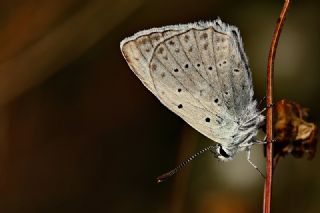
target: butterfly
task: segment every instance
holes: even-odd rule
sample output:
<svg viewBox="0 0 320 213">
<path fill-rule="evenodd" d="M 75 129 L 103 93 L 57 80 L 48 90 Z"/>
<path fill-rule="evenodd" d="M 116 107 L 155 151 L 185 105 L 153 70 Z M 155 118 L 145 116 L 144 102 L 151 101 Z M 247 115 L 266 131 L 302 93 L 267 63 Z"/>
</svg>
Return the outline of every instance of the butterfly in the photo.
<svg viewBox="0 0 320 213">
<path fill-rule="evenodd" d="M 141 31 L 121 41 L 120 46 L 121 51 L 130 68 L 141 81 L 160 101 L 164 105 L 179 116 L 191 126 L 216 143 L 200 152 L 211 150 L 217 158 L 223 161 L 231 160 L 237 152 L 246 150 L 248 154 L 248 161 L 256 168 L 250 160 L 250 152 L 252 145 L 262 143 L 257 138 L 257 133 L 265 118 L 257 108 L 257 102 L 253 98 L 254 94 L 251 73 L 238 28 L 222 22 L 220 18 L 212 21 L 160 27 Z"/>
</svg>

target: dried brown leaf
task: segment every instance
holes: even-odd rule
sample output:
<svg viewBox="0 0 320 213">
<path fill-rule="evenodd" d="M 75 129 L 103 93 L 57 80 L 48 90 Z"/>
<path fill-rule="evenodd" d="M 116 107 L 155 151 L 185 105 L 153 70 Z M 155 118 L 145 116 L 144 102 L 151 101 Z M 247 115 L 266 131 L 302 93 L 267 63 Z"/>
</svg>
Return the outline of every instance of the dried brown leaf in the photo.
<svg viewBox="0 0 320 213">
<path fill-rule="evenodd" d="M 308 116 L 308 109 L 302 107 L 298 104 L 292 101 L 285 100 L 281 100 L 276 104 L 275 109 L 275 135 L 276 141 L 274 144 L 274 156 L 275 164 L 281 156 L 283 157 L 290 154 L 297 158 L 300 158 L 307 155 L 307 158 L 311 160 L 314 156 L 316 152 L 317 138 L 317 134 L 318 128 L 314 123 L 308 122 L 305 120 Z"/>
</svg>

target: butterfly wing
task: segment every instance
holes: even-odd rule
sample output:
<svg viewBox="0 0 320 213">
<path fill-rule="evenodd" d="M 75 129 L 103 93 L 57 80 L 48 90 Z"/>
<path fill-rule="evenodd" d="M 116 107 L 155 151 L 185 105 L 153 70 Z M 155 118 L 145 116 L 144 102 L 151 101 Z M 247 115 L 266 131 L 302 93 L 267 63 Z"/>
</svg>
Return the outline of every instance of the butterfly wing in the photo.
<svg viewBox="0 0 320 213">
<path fill-rule="evenodd" d="M 131 69 L 135 74 L 150 91 L 157 96 L 157 92 L 155 90 L 152 78 L 151 77 L 149 67 L 150 61 L 154 51 L 154 47 L 167 38 L 173 36 L 181 31 L 180 29 L 169 31 L 171 32 L 165 32 L 165 28 L 153 28 L 155 29 L 146 30 L 139 32 L 134 35 L 123 40 L 120 45 L 121 51 L 128 64 Z"/>
<path fill-rule="evenodd" d="M 250 72 L 238 30 L 234 27 L 226 25 L 219 19 L 212 22 L 170 26 L 143 31 L 121 42 L 121 50 L 130 67 L 150 91 L 166 106 L 182 118 L 193 127 L 206 136 L 219 143 L 227 145 L 229 139 L 233 133 L 240 114 L 251 104 L 253 93 Z"/>
</svg>

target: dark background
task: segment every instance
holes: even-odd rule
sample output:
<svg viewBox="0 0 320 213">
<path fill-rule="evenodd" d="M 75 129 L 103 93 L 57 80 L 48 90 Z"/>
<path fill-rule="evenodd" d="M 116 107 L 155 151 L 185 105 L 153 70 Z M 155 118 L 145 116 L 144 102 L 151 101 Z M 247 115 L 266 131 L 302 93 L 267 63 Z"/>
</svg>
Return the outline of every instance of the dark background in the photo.
<svg viewBox="0 0 320 213">
<path fill-rule="evenodd" d="M 0 212 L 6 213 L 45 212 L 148 212 L 162 213 L 199 212 L 240 213 L 261 212 L 264 179 L 248 163 L 244 154 L 239 154 L 233 162 L 220 163 L 209 154 L 204 155 L 167 182 L 160 184 L 155 184 L 155 177 L 175 166 L 183 159 L 209 144 L 210 140 L 199 134 L 161 104 L 141 83 L 129 69 L 119 50 L 119 44 L 122 39 L 140 30 L 169 24 L 186 23 L 201 20 L 212 20 L 219 16 L 223 21 L 238 26 L 241 32 L 253 75 L 256 98 L 260 99 L 265 95 L 267 55 L 274 27 L 283 1 L 269 0 L 254 1 L 208 0 L 163 0 L 159 1 L 125 0 L 110 1 L 88 0 L 12 0 L 0 2 Z M 279 45 L 275 66 L 275 100 L 290 99 L 310 108 L 311 119 L 318 123 L 320 115 L 319 88 L 320 47 L 319 40 L 319 4 L 316 0 L 293 1 Z M 319 168 L 320 158 L 317 154 L 313 161 L 289 157 L 281 159 L 275 172 L 273 190 L 272 212 L 320 212 L 320 175 Z M 264 159 L 261 146 L 255 146 L 252 160 L 264 171 Z"/>
</svg>

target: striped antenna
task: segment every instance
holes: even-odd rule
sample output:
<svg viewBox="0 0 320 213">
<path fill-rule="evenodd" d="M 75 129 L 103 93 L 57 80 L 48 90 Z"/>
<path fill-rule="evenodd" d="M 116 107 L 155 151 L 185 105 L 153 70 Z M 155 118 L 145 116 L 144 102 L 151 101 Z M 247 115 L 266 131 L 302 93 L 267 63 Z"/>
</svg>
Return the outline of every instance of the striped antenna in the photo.
<svg viewBox="0 0 320 213">
<path fill-rule="evenodd" d="M 174 175 L 188 164 L 193 160 L 203 153 L 210 150 L 210 151 L 215 152 L 213 151 L 216 146 L 217 145 L 212 145 L 210 146 L 205 148 L 201 150 L 184 161 L 175 168 L 168 172 L 163 174 L 158 177 L 157 178 L 157 183 L 160 183 L 166 181 L 166 180 Z"/>
</svg>

